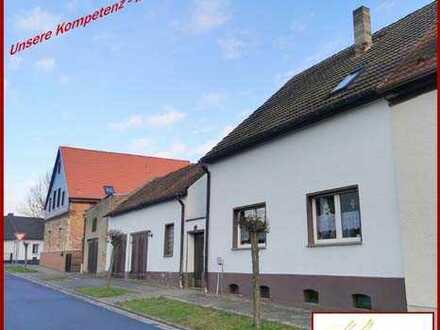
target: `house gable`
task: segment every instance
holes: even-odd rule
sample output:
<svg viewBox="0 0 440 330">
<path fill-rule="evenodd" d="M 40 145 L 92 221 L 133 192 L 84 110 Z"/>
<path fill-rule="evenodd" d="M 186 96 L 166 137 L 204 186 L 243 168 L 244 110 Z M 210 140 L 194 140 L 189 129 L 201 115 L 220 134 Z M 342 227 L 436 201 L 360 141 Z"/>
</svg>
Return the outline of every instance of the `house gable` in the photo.
<svg viewBox="0 0 440 330">
<path fill-rule="evenodd" d="M 69 195 L 65 171 L 65 165 L 63 159 L 62 154 L 58 151 L 55 163 L 52 171 L 51 180 L 48 192 L 45 203 L 45 218 L 51 218 L 63 214 L 69 210 Z"/>
<path fill-rule="evenodd" d="M 106 196 L 105 187 L 111 188 L 117 194 L 125 194 L 130 192 L 146 182 L 179 169 L 188 165 L 189 161 L 137 155 L 93 150 L 61 146 L 58 151 L 55 163 L 52 172 L 49 190 L 45 203 L 46 218 L 52 218 L 69 211 L 69 202 L 95 203 Z"/>
</svg>

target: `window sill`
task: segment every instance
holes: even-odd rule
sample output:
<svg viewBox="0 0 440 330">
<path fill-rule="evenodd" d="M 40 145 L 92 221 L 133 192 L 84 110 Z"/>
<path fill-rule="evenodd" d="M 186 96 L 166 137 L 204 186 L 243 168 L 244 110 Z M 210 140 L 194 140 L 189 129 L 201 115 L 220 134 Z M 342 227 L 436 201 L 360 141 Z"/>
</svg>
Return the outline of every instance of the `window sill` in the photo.
<svg viewBox="0 0 440 330">
<path fill-rule="evenodd" d="M 245 246 L 247 247 L 237 247 L 231 248 L 232 251 L 247 250 L 251 250 L 251 249 L 250 245 L 249 247 Z M 266 249 L 266 246 L 259 246 L 259 250 L 262 250 Z"/>
<path fill-rule="evenodd" d="M 163 255 L 164 258 L 171 258 L 174 256 L 172 255 Z"/>
<path fill-rule="evenodd" d="M 323 243 L 317 243 L 308 244 L 307 247 L 309 248 L 328 247 L 343 246 L 362 245 L 362 241 L 352 241 L 344 242 L 340 241 L 342 242 Z"/>
</svg>

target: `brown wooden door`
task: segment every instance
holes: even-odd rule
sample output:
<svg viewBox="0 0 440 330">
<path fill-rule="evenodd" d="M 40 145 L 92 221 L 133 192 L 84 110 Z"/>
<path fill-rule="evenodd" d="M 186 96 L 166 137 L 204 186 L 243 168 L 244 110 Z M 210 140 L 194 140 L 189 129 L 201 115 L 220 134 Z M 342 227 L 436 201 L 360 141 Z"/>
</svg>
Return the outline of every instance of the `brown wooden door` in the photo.
<svg viewBox="0 0 440 330">
<path fill-rule="evenodd" d="M 139 233 L 132 234 L 132 246 L 131 269 L 131 273 L 135 278 L 143 279 L 145 276 L 147 265 L 148 238 L 147 232 L 141 232 Z"/>
<path fill-rule="evenodd" d="M 202 233 L 197 233 L 195 234 L 194 235 L 194 286 L 197 287 L 201 287 L 201 282 L 203 270 L 203 266 L 204 262 L 203 260 L 204 242 L 204 234 Z"/>
<path fill-rule="evenodd" d="M 115 259 L 113 266 L 112 273 L 117 276 L 124 276 L 125 272 L 126 249 L 126 236 L 124 236 L 122 240 L 121 244 L 115 251 Z"/>
<path fill-rule="evenodd" d="M 88 258 L 87 271 L 90 273 L 96 273 L 97 271 L 98 248 L 98 239 L 96 238 L 88 240 Z"/>
<path fill-rule="evenodd" d="M 71 272 L 72 270 L 72 254 L 66 254 L 65 259 L 65 272 Z"/>
</svg>

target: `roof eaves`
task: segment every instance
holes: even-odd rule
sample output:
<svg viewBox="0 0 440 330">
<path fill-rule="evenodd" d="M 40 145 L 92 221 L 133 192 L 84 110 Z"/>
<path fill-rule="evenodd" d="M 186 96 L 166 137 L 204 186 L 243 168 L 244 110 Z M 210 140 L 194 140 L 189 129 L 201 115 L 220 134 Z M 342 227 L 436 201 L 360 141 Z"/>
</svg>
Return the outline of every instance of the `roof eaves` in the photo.
<svg viewBox="0 0 440 330">
<path fill-rule="evenodd" d="M 396 83 L 381 89 L 381 93 L 383 93 L 385 98 L 389 101 L 391 105 L 399 103 L 417 95 L 434 90 L 437 86 L 437 70 L 429 70 L 420 75 L 409 77 Z"/>
<path fill-rule="evenodd" d="M 371 90 L 353 96 L 348 99 L 344 99 L 336 103 L 325 106 L 318 110 L 306 116 L 299 121 L 295 120 L 273 128 L 258 135 L 252 137 L 220 150 L 213 150 L 210 152 L 200 160 L 203 163 L 213 163 L 226 157 L 231 156 L 243 150 L 255 147 L 274 138 L 285 134 L 294 132 L 316 122 L 347 110 L 373 101 L 380 98 L 381 96 L 376 90 Z"/>
<path fill-rule="evenodd" d="M 180 192 L 176 194 L 166 196 L 145 202 L 135 206 L 124 208 L 122 207 L 119 211 L 117 207 L 115 210 L 114 210 L 104 215 L 104 216 L 108 216 L 112 217 L 117 216 L 128 213 L 134 211 L 140 210 L 151 206 L 170 201 L 175 200 L 179 199 L 178 198 L 186 196 L 187 192 L 187 190 L 184 192 Z"/>
</svg>

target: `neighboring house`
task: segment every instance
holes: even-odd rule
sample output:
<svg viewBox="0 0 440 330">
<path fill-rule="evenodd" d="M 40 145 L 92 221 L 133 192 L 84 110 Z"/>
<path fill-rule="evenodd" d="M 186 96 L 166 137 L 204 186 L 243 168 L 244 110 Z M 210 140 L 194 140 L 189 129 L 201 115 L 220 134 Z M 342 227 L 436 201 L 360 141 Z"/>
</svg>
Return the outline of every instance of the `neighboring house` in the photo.
<svg viewBox="0 0 440 330">
<path fill-rule="evenodd" d="M 436 217 L 437 211 L 437 161 L 437 113 L 436 109 L 437 89 L 433 90 L 435 83 L 437 71 L 436 41 L 437 37 L 437 30 L 434 24 L 408 56 L 404 57 L 395 70 L 385 80 L 380 90 L 386 94 L 391 107 L 392 139 L 395 162 L 395 170 L 397 190 L 397 200 L 401 225 L 405 285 L 408 308 L 412 310 L 435 310 L 436 306 L 437 235 Z"/>
<path fill-rule="evenodd" d="M 83 252 L 84 254 L 82 272 L 93 273 L 101 273 L 106 271 L 106 258 L 108 234 L 108 223 L 107 218 L 105 215 L 110 212 L 124 199 L 126 195 L 117 195 L 113 194 L 107 196 L 85 212 L 84 247 Z"/>
<path fill-rule="evenodd" d="M 80 271 L 82 255 L 82 248 L 84 233 L 84 212 L 108 194 L 123 194 L 133 190 L 145 182 L 190 164 L 186 161 L 102 151 L 91 150 L 61 146 L 58 151 L 46 200 L 45 209 L 46 214 L 45 219 L 44 250 L 41 256 L 41 265 L 63 271 Z"/>
<path fill-rule="evenodd" d="M 178 285 L 185 282 L 187 286 L 201 286 L 204 250 L 207 185 L 207 176 L 201 165 L 191 165 L 154 180 L 132 193 L 125 199 L 110 213 L 108 223 L 109 230 L 117 230 L 127 235 L 122 249 L 116 252 L 114 272 L 118 274 L 136 278 L 152 280 L 172 285 Z M 110 243 L 107 255 L 107 268 L 110 264 L 111 246 Z"/>
<path fill-rule="evenodd" d="M 354 44 L 295 76 L 208 153 L 201 161 L 208 166 L 211 180 L 207 277 L 209 291 L 215 291 L 219 257 L 224 261 L 223 285 L 232 293 L 251 295 L 251 258 L 248 233 L 238 225 L 239 217 L 246 214 L 260 214 L 269 223 L 270 233 L 260 236 L 261 252 L 261 295 L 279 303 L 317 308 L 353 310 L 402 311 L 415 308 L 428 309 L 436 308 L 435 293 L 436 264 L 435 183 L 436 63 L 435 59 L 436 21 L 436 6 L 435 2 L 372 34 L 368 8 L 362 7 L 354 11 Z"/>
<path fill-rule="evenodd" d="M 26 258 L 28 263 L 33 264 L 38 264 L 40 259 L 40 254 L 43 249 L 44 225 L 44 220 L 41 218 L 17 216 L 12 213 L 8 213 L 4 218 L 4 262 L 9 263 L 15 262 L 20 263 L 24 263 Z M 27 254 L 26 251 L 26 245 L 27 247 Z"/>
</svg>

